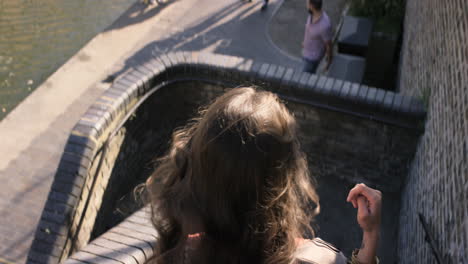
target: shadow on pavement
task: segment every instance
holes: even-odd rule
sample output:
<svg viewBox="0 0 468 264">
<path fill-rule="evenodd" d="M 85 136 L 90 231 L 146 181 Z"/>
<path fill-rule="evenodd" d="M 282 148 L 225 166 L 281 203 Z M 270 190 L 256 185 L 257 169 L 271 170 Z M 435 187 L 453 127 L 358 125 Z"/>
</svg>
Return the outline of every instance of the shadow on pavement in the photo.
<svg viewBox="0 0 468 264">
<path fill-rule="evenodd" d="M 132 25 L 140 23 L 158 14 L 165 8 L 180 0 L 170 0 L 165 3 L 152 5 L 147 5 L 140 1 L 138 1 L 134 4 L 126 11 L 110 26 L 103 31 L 105 32 L 123 28 Z"/>
<path fill-rule="evenodd" d="M 175 27 L 170 28 L 166 38 L 154 41 L 149 43 L 126 60 L 122 68 L 108 77 L 104 82 L 109 82 L 113 80 L 123 73 L 147 61 L 152 58 L 158 57 L 163 54 L 175 51 L 207 51 L 220 54 L 238 56 L 269 63 L 277 64 L 289 67 L 300 67 L 297 62 L 283 55 L 278 53 L 268 40 L 266 29 L 270 12 L 260 12 L 259 9 L 261 2 L 250 3 L 242 2 L 234 2 L 210 16 L 205 18 L 197 24 L 187 28 L 183 29 Z"/>
</svg>

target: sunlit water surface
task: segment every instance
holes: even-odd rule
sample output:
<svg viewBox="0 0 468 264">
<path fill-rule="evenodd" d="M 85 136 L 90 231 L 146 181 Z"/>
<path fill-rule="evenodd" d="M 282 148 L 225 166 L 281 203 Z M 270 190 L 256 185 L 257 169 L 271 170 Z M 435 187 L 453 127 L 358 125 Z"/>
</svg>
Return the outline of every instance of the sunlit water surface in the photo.
<svg viewBox="0 0 468 264">
<path fill-rule="evenodd" d="M 8 113 L 83 46 L 98 33 L 107 27 L 136 0 L 0 0 L 0 120 L 4 118 Z"/>
</svg>

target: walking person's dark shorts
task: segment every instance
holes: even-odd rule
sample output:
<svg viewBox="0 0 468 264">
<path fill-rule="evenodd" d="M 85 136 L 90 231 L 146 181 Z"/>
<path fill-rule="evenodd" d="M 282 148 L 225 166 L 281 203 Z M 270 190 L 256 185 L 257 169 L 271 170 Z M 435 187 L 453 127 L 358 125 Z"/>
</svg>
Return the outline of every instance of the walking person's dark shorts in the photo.
<svg viewBox="0 0 468 264">
<path fill-rule="evenodd" d="M 303 58 L 304 64 L 303 71 L 305 72 L 312 73 L 316 73 L 318 66 L 320 61 L 318 60 L 312 60 L 305 58 Z"/>
</svg>

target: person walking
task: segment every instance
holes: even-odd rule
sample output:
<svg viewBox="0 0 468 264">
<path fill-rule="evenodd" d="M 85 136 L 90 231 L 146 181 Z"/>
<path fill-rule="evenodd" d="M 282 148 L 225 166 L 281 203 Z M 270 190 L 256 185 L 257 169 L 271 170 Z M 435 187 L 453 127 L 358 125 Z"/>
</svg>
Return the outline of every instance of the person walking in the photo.
<svg viewBox="0 0 468 264">
<path fill-rule="evenodd" d="M 263 4 L 261 8 L 261 11 L 265 11 L 268 5 L 269 0 L 263 0 Z"/>
<path fill-rule="evenodd" d="M 302 45 L 303 49 L 302 56 L 303 54 L 304 66 L 303 71 L 311 73 L 316 73 L 318 66 L 325 54 L 326 56 L 327 64 L 325 69 L 328 69 L 332 60 L 332 27 L 328 16 L 325 11 L 322 10 L 322 0 L 307 0 L 307 6 L 309 14 L 306 22 L 304 38 Z"/>
<path fill-rule="evenodd" d="M 265 11 L 267 9 L 269 0 L 263 0 L 263 5 L 262 5 L 260 10 L 263 11 Z M 252 2 L 252 0 L 245 0 L 246 1 Z M 245 1 L 243 0 L 241 0 L 243 1 Z"/>
</svg>

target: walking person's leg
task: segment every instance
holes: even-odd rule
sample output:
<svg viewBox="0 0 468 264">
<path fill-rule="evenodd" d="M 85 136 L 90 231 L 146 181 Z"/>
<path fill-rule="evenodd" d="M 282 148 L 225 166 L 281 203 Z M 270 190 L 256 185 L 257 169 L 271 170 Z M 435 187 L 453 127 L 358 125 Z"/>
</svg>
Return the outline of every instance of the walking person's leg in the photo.
<svg viewBox="0 0 468 264">
<path fill-rule="evenodd" d="M 303 58 L 304 64 L 303 71 L 306 72 L 314 74 L 316 73 L 319 63 L 319 61 L 310 60 L 305 58 Z"/>
<path fill-rule="evenodd" d="M 261 11 L 267 10 L 266 9 L 268 5 L 268 1 L 270 0 L 263 0 L 264 3 L 263 4 L 261 8 Z"/>
</svg>

